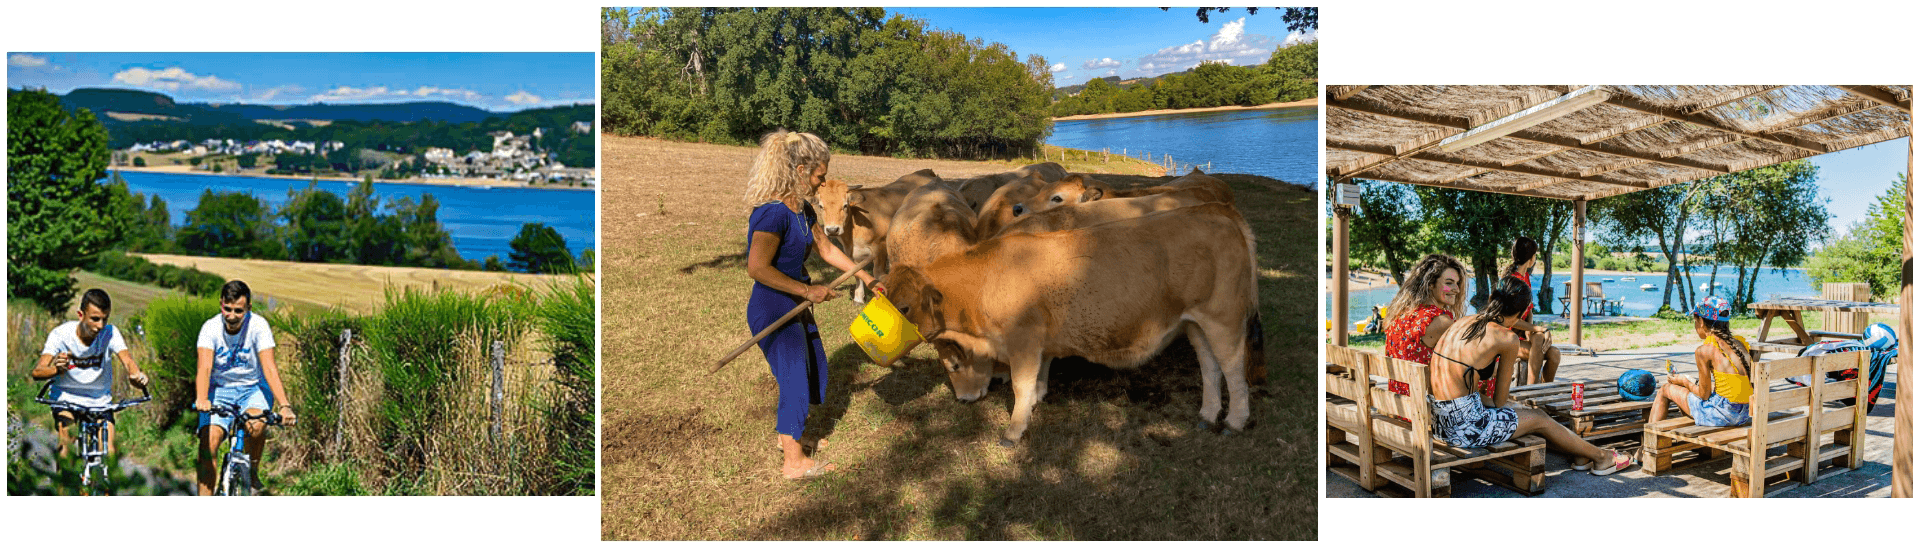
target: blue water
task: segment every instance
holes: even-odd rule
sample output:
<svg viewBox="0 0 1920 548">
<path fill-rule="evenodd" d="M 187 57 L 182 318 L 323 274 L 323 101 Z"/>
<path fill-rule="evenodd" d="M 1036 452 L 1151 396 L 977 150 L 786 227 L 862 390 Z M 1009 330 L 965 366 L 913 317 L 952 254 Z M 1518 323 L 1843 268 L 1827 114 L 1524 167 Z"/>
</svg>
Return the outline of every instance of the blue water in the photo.
<svg viewBox="0 0 1920 548">
<path fill-rule="evenodd" d="M 1187 113 L 1088 120 L 1056 121 L 1046 144 L 1086 150 L 1108 149 L 1115 155 L 1125 149 L 1128 156 L 1138 158 L 1151 151 L 1153 161 L 1158 162 L 1163 155 L 1172 154 L 1175 162 L 1203 166 L 1212 161 L 1211 173 L 1231 173 L 1261 175 L 1295 183 L 1316 185 L 1318 180 L 1318 114 L 1316 107 Z"/>
<path fill-rule="evenodd" d="M 595 193 L 591 191 L 505 187 L 491 188 L 391 183 L 375 183 L 374 193 L 384 207 L 403 196 L 418 202 L 423 194 L 431 194 L 439 203 L 438 218 L 462 258 L 481 262 L 496 253 L 503 263 L 509 259 L 511 241 L 524 223 L 544 223 L 555 228 L 562 236 L 572 254 L 577 257 L 582 249 L 595 246 Z M 197 206 L 203 190 L 248 193 L 277 209 L 286 204 L 289 191 L 306 189 L 310 181 L 295 179 L 140 172 L 121 172 L 132 192 L 162 197 L 176 226 L 184 224 L 187 212 Z M 318 188 L 340 195 L 343 200 L 357 183 L 340 181 L 319 181 Z"/>
<path fill-rule="evenodd" d="M 1585 276 L 1585 282 L 1600 282 L 1608 300 L 1627 299 L 1620 313 L 1629 316 L 1650 316 L 1658 311 L 1664 293 L 1665 273 L 1638 273 L 1622 275 L 1598 275 L 1590 273 Z M 1804 270 L 1796 269 L 1779 271 L 1764 269 L 1756 281 L 1754 296 L 1757 300 L 1784 297 L 1818 297 L 1821 292 L 1810 284 Z M 1370 316 L 1372 306 L 1385 306 L 1399 290 L 1396 286 L 1352 292 L 1349 298 L 1349 322 L 1358 322 Z M 1716 281 L 1723 284 L 1717 289 L 1722 296 L 1730 295 L 1736 284 L 1736 268 L 1722 265 L 1715 280 L 1707 278 L 1712 266 L 1694 266 L 1693 283 L 1697 298 L 1704 295 L 1698 286 Z M 1572 280 L 1570 272 L 1555 269 L 1552 285 L 1555 292 L 1554 311 L 1564 312 L 1557 299 L 1565 293 L 1565 282 Z M 1677 286 L 1670 306 L 1684 310 L 1686 306 L 1679 302 L 1680 294 Z M 1654 284 L 1654 290 L 1638 289 L 1643 284 Z M 1540 276 L 1535 274 L 1531 281 L 1539 288 Z M 1331 309 L 1332 295 L 1325 295 L 1324 300 Z M 1636 281 L 1623 281 L 1624 277 L 1635 277 Z M 1474 291 L 1469 280 L 1469 296 Z"/>
</svg>

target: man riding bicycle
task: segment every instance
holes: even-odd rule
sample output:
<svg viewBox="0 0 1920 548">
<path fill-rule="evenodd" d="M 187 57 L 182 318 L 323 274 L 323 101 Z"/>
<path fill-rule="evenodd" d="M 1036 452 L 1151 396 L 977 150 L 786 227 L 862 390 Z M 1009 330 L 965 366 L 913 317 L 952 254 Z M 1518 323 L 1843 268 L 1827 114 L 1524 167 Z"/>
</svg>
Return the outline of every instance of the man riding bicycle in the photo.
<svg viewBox="0 0 1920 548">
<path fill-rule="evenodd" d="M 247 435 L 245 451 L 255 463 L 261 462 L 265 439 L 265 415 L 275 402 L 283 425 L 295 424 L 295 414 L 283 388 L 274 359 L 274 338 L 266 320 L 250 313 L 251 296 L 249 287 L 242 281 L 234 280 L 223 285 L 220 296 L 221 312 L 203 324 L 197 341 L 196 400 L 193 408 L 200 412 L 199 424 L 201 441 L 198 459 L 198 485 L 201 496 L 213 495 L 216 478 L 214 455 L 235 418 L 211 413 L 215 404 L 239 406 L 249 417 L 244 425 Z M 250 480 L 257 491 L 260 485 L 256 466 Z M 263 391 L 260 385 L 264 380 L 269 391 Z"/>
<path fill-rule="evenodd" d="M 84 407 L 105 407 L 112 403 L 113 372 L 111 359 L 115 357 L 128 369 L 128 381 L 137 388 L 146 386 L 148 379 L 133 359 L 119 330 L 107 322 L 111 309 L 111 299 L 105 291 L 95 288 L 84 293 L 76 313 L 77 320 L 62 323 L 50 332 L 36 366 L 29 375 L 37 381 L 53 379 L 51 389 L 56 400 Z M 73 442 L 69 428 L 75 420 L 73 412 L 63 409 L 55 409 L 54 416 L 60 442 L 59 456 L 66 457 Z M 114 426 L 109 421 L 106 430 L 105 450 L 110 454 L 114 452 Z"/>
</svg>

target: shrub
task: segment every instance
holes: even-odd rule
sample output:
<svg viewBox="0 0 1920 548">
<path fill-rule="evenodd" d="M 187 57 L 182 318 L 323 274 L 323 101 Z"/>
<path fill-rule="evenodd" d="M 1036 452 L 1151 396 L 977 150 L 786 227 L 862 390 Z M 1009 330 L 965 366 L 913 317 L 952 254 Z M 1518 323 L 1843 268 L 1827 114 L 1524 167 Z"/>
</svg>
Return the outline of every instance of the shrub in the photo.
<svg viewBox="0 0 1920 548">
<path fill-rule="evenodd" d="M 283 325 L 277 326 L 276 336 L 283 347 L 291 340 L 296 351 L 291 353 L 276 353 L 281 365 L 280 369 L 290 397 L 300 404 L 298 428 L 302 438 L 317 447 L 332 440 L 338 425 L 342 406 L 339 396 L 338 361 L 342 352 L 338 339 L 343 330 L 351 329 L 356 340 L 365 340 L 364 320 L 336 310 L 306 315 L 289 315 Z"/>
<path fill-rule="evenodd" d="M 219 313 L 219 305 L 216 298 L 201 297 L 167 296 L 152 301 L 144 313 L 144 322 L 154 357 L 152 364 L 142 367 L 149 375 L 156 406 L 160 408 L 165 424 L 170 425 L 189 409 L 195 399 L 194 388 L 197 363 L 197 337 L 202 324 Z"/>
<path fill-rule="evenodd" d="M 536 323 L 555 362 L 554 396 L 548 414 L 552 443 L 558 453 L 556 464 L 557 493 L 592 496 L 595 482 L 594 412 L 595 408 L 595 314 L 594 285 L 585 277 L 577 277 L 573 283 L 557 283 L 549 287 L 536 309 Z"/>
</svg>

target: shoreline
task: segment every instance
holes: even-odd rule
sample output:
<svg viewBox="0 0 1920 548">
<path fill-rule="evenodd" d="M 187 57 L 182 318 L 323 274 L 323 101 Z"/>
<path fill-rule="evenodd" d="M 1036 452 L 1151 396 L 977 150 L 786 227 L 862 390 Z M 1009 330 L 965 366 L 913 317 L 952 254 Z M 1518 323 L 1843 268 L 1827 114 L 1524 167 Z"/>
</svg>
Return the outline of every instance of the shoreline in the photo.
<svg viewBox="0 0 1920 548">
<path fill-rule="evenodd" d="M 460 187 L 506 187 L 551 190 L 595 190 L 594 186 L 533 185 L 522 181 L 466 178 L 438 178 L 384 179 L 375 177 L 372 181 L 376 184 L 415 184 Z M 226 177 L 245 177 L 336 182 L 360 182 L 362 177 L 295 175 L 290 175 L 238 172 L 226 173 L 214 173 L 193 170 L 188 166 L 118 166 L 108 168 L 109 171 L 120 171 Z"/>
<path fill-rule="evenodd" d="M 1351 277 L 1348 281 L 1348 291 L 1352 292 L 1395 287 L 1391 278 L 1383 271 L 1375 269 L 1365 269 L 1355 268 L 1350 271 Z M 1616 283 L 1625 283 L 1619 277 L 1635 277 L 1635 282 L 1644 282 L 1649 283 L 1664 282 L 1666 272 L 1640 272 L 1594 269 L 1585 269 L 1583 273 L 1584 281 L 1602 281 L 1598 278 L 1607 277 L 1616 278 Z M 1571 269 L 1555 269 L 1554 276 L 1571 275 Z M 1805 270 L 1804 267 L 1792 267 L 1783 270 Z M 1466 275 L 1470 278 L 1474 275 L 1469 271 Z M 1649 277 L 1649 280 L 1640 280 L 1641 277 Z M 1695 273 L 1703 278 L 1704 273 Z M 1331 286 L 1323 282 L 1324 287 Z"/>
<path fill-rule="evenodd" d="M 1319 96 L 1296 101 L 1271 103 L 1246 107 L 1234 105 L 1230 106 L 1210 107 L 1182 109 L 1160 109 L 1120 113 L 1111 113 L 1076 115 L 1052 118 L 1053 121 L 1068 121 L 1119 118 L 1181 113 L 1273 109 L 1282 108 L 1319 106 Z"/>
</svg>

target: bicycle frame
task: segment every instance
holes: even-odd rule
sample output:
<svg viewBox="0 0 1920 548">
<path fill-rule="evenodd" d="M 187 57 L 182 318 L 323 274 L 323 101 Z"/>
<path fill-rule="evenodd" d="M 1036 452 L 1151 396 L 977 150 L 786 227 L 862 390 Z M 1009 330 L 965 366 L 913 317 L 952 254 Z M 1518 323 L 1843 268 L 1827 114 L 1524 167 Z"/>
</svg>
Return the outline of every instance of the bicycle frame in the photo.
<svg viewBox="0 0 1920 548">
<path fill-rule="evenodd" d="M 83 406 L 46 397 L 53 384 L 51 380 L 44 384 L 34 401 L 47 405 L 55 412 L 66 411 L 71 414 L 78 429 L 74 440 L 85 463 L 81 475 L 81 489 L 84 494 L 93 494 L 96 469 L 100 480 L 103 484 L 108 481 L 104 432 L 116 413 L 151 400 L 147 387 L 141 387 L 142 397 L 132 400 L 111 403 L 101 407 Z"/>
<path fill-rule="evenodd" d="M 236 404 L 222 404 L 213 408 L 210 412 L 216 415 L 233 418 L 233 422 L 226 430 L 226 439 L 221 443 L 228 447 L 217 482 L 215 494 L 221 496 L 247 496 L 252 494 L 251 471 L 253 464 L 250 457 L 245 450 L 247 436 L 245 422 L 262 418 L 267 426 L 277 426 L 282 418 L 277 412 L 268 411 L 260 415 L 248 415 Z"/>
</svg>

